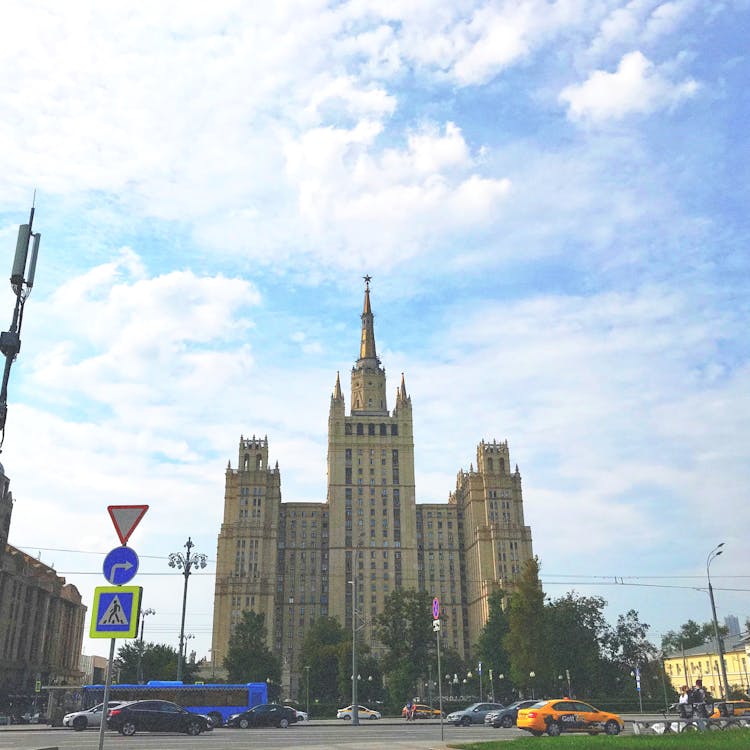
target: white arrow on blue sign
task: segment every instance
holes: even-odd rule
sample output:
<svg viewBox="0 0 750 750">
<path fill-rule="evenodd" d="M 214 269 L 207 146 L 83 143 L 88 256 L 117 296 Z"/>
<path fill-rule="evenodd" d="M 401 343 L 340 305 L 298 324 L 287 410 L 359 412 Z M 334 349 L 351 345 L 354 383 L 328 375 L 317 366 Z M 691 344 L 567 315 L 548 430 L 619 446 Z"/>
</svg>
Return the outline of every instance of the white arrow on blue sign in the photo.
<svg viewBox="0 0 750 750">
<path fill-rule="evenodd" d="M 109 552 L 104 561 L 103 566 L 103 574 L 107 581 L 114 585 L 124 585 L 133 579 L 137 572 L 139 564 L 139 560 L 137 555 L 134 550 L 126 546 L 121 546 L 115 548 Z"/>
</svg>

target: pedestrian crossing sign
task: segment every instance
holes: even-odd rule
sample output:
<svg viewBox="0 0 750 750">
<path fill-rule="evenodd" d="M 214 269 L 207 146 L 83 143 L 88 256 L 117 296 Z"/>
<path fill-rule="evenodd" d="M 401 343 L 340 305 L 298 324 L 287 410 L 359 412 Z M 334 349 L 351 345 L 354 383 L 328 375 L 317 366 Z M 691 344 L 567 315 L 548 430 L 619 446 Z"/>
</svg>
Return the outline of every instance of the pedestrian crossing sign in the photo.
<svg viewBox="0 0 750 750">
<path fill-rule="evenodd" d="M 90 633 L 90 638 L 135 638 L 137 635 L 142 587 L 136 586 L 114 586 L 112 587 L 96 587 L 94 595 Z"/>
</svg>

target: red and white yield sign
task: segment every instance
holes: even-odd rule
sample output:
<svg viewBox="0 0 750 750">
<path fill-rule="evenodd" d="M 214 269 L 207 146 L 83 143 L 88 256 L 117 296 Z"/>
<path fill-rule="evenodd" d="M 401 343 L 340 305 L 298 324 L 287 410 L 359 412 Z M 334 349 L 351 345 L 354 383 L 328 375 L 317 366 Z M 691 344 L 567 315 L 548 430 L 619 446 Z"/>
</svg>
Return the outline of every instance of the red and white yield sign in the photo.
<svg viewBox="0 0 750 750">
<path fill-rule="evenodd" d="M 127 542 L 129 537 L 147 511 L 149 507 L 148 505 L 112 505 L 107 508 L 112 520 L 119 538 L 124 546 Z"/>
</svg>

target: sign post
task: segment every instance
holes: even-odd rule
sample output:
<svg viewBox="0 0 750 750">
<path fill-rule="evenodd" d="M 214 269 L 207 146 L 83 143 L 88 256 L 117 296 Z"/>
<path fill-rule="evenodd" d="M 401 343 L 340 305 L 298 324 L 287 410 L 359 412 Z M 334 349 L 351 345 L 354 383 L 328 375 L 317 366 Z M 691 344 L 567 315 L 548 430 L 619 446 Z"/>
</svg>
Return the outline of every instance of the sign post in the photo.
<svg viewBox="0 0 750 750">
<path fill-rule="evenodd" d="M 111 550 L 106 557 L 103 566 L 104 577 L 113 587 L 96 587 L 89 634 L 90 638 L 111 638 L 103 701 L 102 712 L 99 734 L 98 750 L 103 750 L 116 639 L 137 637 L 142 593 L 142 588 L 138 586 L 125 586 L 137 573 L 139 562 L 136 552 L 126 546 L 129 538 L 148 509 L 149 505 L 114 505 L 107 508 L 122 546 Z"/>
<path fill-rule="evenodd" d="M 439 697 L 440 720 L 441 734 L 441 742 L 444 742 L 443 706 L 442 685 L 441 653 L 440 644 L 441 646 L 440 632 L 441 628 L 440 617 L 440 606 L 439 599 L 435 597 L 432 603 L 433 629 L 436 634 L 437 658 Z"/>
</svg>

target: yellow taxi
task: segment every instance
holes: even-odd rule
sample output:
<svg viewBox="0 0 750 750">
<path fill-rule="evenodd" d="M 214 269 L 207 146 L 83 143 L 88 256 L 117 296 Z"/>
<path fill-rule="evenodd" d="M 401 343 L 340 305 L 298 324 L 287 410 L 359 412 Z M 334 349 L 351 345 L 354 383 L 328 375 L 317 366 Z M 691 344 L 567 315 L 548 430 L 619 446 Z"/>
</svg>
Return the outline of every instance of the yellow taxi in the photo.
<svg viewBox="0 0 750 750">
<path fill-rule="evenodd" d="M 616 714 L 599 710 L 589 704 L 576 700 L 565 698 L 541 701 L 530 707 L 518 711 L 517 727 L 539 737 L 545 732 L 551 736 L 558 736 L 564 732 L 586 732 L 590 734 L 604 733 L 617 736 L 624 727 L 622 719 Z"/>
<path fill-rule="evenodd" d="M 750 715 L 750 702 L 742 700 L 730 700 L 726 701 L 721 701 L 714 704 L 714 710 L 709 718 L 717 718 L 737 716 Z"/>
<path fill-rule="evenodd" d="M 413 718 L 416 719 L 441 718 L 441 711 L 425 704 L 413 704 Z M 408 706 L 404 706 L 402 709 L 402 717 L 407 717 L 408 711 Z"/>
</svg>

